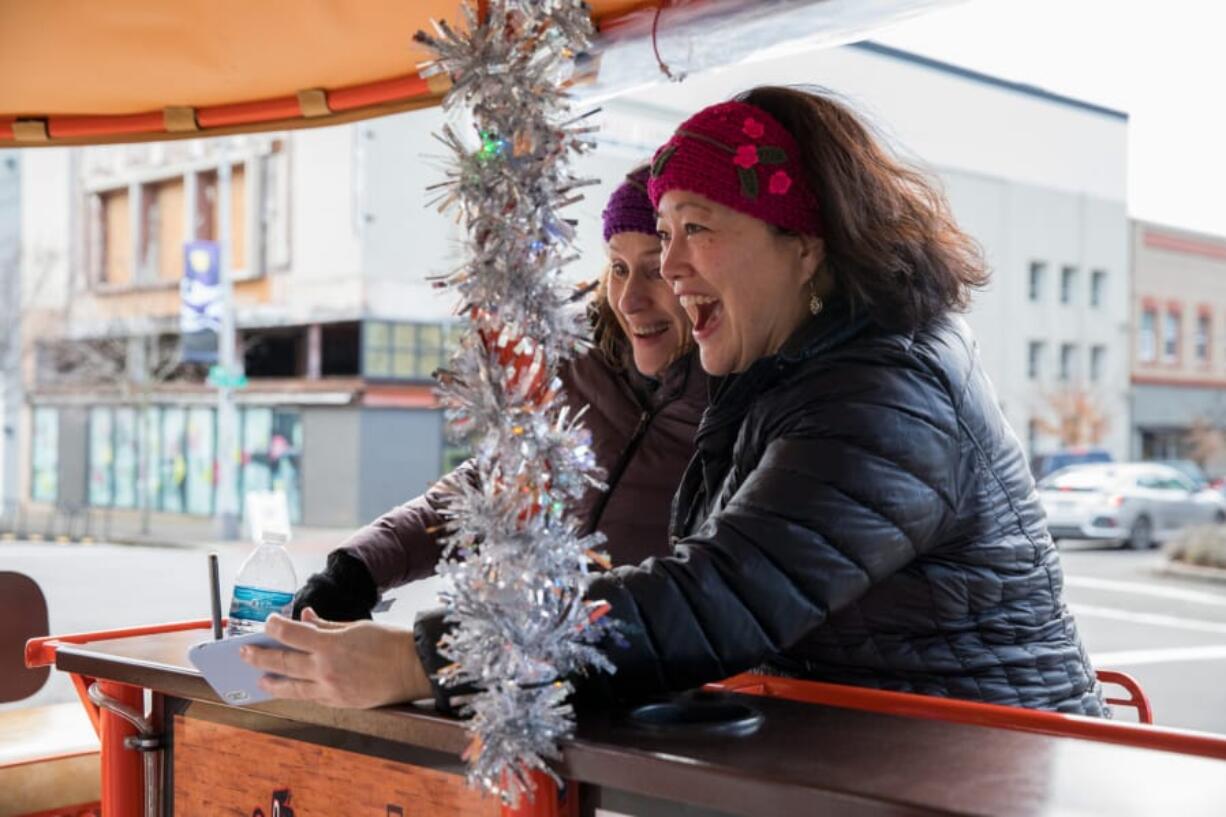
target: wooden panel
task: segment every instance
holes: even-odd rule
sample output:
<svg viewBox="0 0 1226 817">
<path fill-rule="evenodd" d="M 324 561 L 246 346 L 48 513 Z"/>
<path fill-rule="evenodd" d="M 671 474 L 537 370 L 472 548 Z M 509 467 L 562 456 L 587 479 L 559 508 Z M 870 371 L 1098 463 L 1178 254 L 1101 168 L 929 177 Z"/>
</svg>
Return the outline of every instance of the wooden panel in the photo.
<svg viewBox="0 0 1226 817">
<path fill-rule="evenodd" d="M 102 195 L 102 215 L 104 222 L 104 254 L 102 274 L 103 281 L 108 284 L 125 284 L 131 280 L 132 255 L 130 224 L 129 196 L 126 188 L 108 192 Z"/>
<path fill-rule="evenodd" d="M 246 164 L 233 164 L 231 180 L 231 270 L 246 270 L 248 265 L 246 255 L 246 214 L 247 210 L 246 201 Z"/>
<path fill-rule="evenodd" d="M 271 816 L 275 797 L 297 817 L 328 817 L 339 814 L 383 816 L 387 815 L 495 817 L 501 812 L 498 801 L 468 788 L 462 776 L 176 714 L 174 718 L 173 779 L 174 811 L 178 815 L 253 814 L 257 808 Z"/>
<path fill-rule="evenodd" d="M 184 184 L 181 177 L 161 183 L 156 186 L 157 204 L 159 215 L 158 258 L 158 277 L 163 280 L 177 281 L 181 278 L 183 269 L 184 217 Z"/>
</svg>

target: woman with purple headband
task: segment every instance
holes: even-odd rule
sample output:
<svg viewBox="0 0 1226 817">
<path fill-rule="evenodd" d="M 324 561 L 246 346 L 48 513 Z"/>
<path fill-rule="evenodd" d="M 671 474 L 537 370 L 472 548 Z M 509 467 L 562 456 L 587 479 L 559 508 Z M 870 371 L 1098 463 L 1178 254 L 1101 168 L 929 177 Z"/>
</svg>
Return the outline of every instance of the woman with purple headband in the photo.
<svg viewBox="0 0 1226 817">
<path fill-rule="evenodd" d="M 584 420 L 591 431 L 597 462 L 605 471 L 608 491 L 589 490 L 574 510 L 587 534 L 598 529 L 606 535 L 606 549 L 613 564 L 634 564 L 668 552 L 667 527 L 672 496 L 693 450 L 693 437 L 706 402 L 707 380 L 694 353 L 688 320 L 660 273 L 660 244 L 646 187 L 648 170 L 645 166 L 631 173 L 613 193 L 603 213 L 603 235 L 609 261 L 589 310 L 594 332 L 594 350 L 568 363 L 560 373 L 568 403 L 575 409 L 589 406 Z M 294 599 L 294 614 L 321 628 L 335 628 L 336 623 L 367 619 L 383 591 L 432 575 L 442 550 L 436 534 L 444 520 L 442 513 L 449 482 L 470 478 L 468 466 L 461 466 L 426 492 L 360 529 L 328 556 L 326 570 L 311 576 Z M 345 680 L 344 698 L 328 698 L 319 683 L 305 695 L 306 685 L 285 685 L 277 692 L 294 697 L 313 697 L 341 705 L 357 706 L 378 704 L 401 679 L 387 670 L 386 652 L 413 652 L 412 632 L 367 622 L 348 641 L 343 660 L 355 662 Z M 374 653 L 379 664 L 369 663 L 363 652 Z"/>
</svg>

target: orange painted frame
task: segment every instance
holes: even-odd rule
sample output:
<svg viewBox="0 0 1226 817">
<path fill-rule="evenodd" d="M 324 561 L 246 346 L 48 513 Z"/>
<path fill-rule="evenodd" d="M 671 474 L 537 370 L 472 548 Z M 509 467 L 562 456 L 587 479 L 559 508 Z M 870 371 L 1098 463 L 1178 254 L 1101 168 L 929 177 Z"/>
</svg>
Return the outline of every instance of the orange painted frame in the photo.
<svg viewBox="0 0 1226 817">
<path fill-rule="evenodd" d="M 1226 760 L 1226 737 L 1156 726 L 1113 722 L 1109 720 L 938 697 L 784 678 L 753 673 L 746 673 L 706 686 L 707 690 L 776 697 L 803 702 L 909 717 L 979 725 L 1057 736 L 1072 737 Z"/>
</svg>

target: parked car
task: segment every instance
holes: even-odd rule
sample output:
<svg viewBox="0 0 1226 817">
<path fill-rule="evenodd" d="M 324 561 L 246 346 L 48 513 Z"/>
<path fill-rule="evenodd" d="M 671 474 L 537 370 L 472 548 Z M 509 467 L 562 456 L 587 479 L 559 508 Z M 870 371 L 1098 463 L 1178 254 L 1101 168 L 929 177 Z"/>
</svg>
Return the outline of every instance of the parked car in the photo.
<svg viewBox="0 0 1226 817">
<path fill-rule="evenodd" d="M 1182 473 L 1194 482 L 1198 487 L 1202 488 L 1210 485 L 1210 481 L 1202 468 L 1195 461 L 1187 459 L 1164 459 L 1150 461 L 1156 464 L 1165 465 L 1174 468 Z"/>
<path fill-rule="evenodd" d="M 1052 453 L 1036 455 L 1031 461 L 1032 474 L 1036 480 L 1040 480 L 1064 468 L 1075 465 L 1097 463 L 1110 463 L 1114 459 L 1108 451 L 1100 449 L 1068 449 Z"/>
<path fill-rule="evenodd" d="M 1197 485 L 1176 468 L 1153 463 L 1073 465 L 1055 473 L 1038 483 L 1039 495 L 1046 512 L 1049 531 L 1055 540 L 1066 538 L 1116 540 L 1135 550 L 1155 547 L 1183 527 L 1201 524 L 1226 523 L 1226 497 L 1217 491 Z"/>
</svg>

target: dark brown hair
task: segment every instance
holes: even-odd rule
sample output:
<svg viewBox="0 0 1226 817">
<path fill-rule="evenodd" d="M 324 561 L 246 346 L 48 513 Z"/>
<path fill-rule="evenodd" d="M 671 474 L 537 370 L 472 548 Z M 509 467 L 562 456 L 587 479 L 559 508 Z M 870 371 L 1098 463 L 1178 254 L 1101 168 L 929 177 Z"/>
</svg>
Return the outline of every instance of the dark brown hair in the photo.
<svg viewBox="0 0 1226 817">
<path fill-rule="evenodd" d="M 629 356 L 629 342 L 625 336 L 608 300 L 607 283 L 611 266 L 607 264 L 602 272 L 594 295 L 587 308 L 587 314 L 593 330 L 593 345 L 609 366 L 616 371 L 622 371 L 627 368 Z"/>
<path fill-rule="evenodd" d="M 738 95 L 736 99 L 764 110 L 781 123 L 798 141 L 801 166 L 818 200 L 828 267 L 839 291 L 878 324 L 892 331 L 912 332 L 952 310 L 966 310 L 973 289 L 987 284 L 988 275 L 979 245 L 957 227 L 940 188 L 922 172 L 901 162 L 887 150 L 854 112 L 823 89 L 761 86 Z"/>
</svg>

